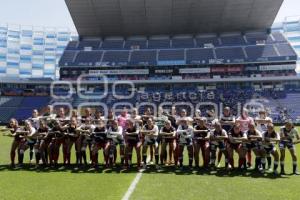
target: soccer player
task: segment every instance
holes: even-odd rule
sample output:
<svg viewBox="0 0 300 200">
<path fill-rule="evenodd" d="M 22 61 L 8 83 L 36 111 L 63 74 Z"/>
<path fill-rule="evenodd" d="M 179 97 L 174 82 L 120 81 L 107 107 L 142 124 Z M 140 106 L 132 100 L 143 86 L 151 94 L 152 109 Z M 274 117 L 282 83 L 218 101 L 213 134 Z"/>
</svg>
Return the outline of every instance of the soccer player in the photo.
<svg viewBox="0 0 300 200">
<path fill-rule="evenodd" d="M 192 168 L 193 158 L 193 140 L 192 142 L 193 134 L 193 127 L 188 123 L 192 122 L 187 118 L 185 118 L 181 117 L 180 121 L 178 123 L 179 127 L 178 125 L 177 133 L 179 140 L 179 142 L 178 146 L 179 146 L 178 150 L 179 156 L 178 154 L 178 159 L 180 166 L 181 169 L 183 169 L 183 155 L 184 147 L 186 146 L 188 151 L 189 163 L 189 167 Z"/>
<path fill-rule="evenodd" d="M 78 130 L 80 133 L 80 155 L 80 165 L 82 162 L 82 158 L 84 163 L 87 167 L 87 160 L 86 153 L 86 149 L 92 139 L 91 140 L 91 135 L 93 132 L 95 128 L 95 127 L 91 122 L 91 118 L 87 117 L 85 118 L 84 119 L 84 124 L 81 125 L 78 129 Z"/>
<path fill-rule="evenodd" d="M 144 137 L 144 141 L 142 151 L 143 158 L 143 162 L 144 168 L 146 168 L 147 160 L 147 153 L 148 147 L 152 145 L 154 147 L 155 159 L 156 168 L 159 168 L 159 147 L 157 139 L 158 139 L 159 130 L 157 126 L 158 125 L 155 125 L 152 118 L 148 118 L 147 122 L 143 127 L 141 131 L 141 133 Z"/>
<path fill-rule="evenodd" d="M 40 118 L 39 124 L 39 128 L 37 130 L 39 136 L 38 137 L 38 142 L 39 146 L 38 148 L 40 153 L 40 157 L 42 161 L 44 166 L 46 166 L 48 163 L 48 146 L 50 142 L 48 135 L 49 129 L 45 120 L 41 119 Z"/>
<path fill-rule="evenodd" d="M 169 146 L 169 151 L 171 151 L 175 152 L 176 148 L 176 129 L 173 127 L 172 126 L 170 121 L 168 120 L 166 120 L 163 127 L 160 129 L 160 133 L 159 134 L 161 137 L 161 152 L 160 157 L 161 165 L 165 164 L 167 165 L 171 165 L 172 163 L 172 158 L 173 152 L 171 155 L 169 152 L 169 160 L 167 163 L 167 146 Z"/>
<path fill-rule="evenodd" d="M 276 176 L 278 174 L 277 169 L 278 168 L 279 156 L 278 150 L 277 150 L 275 145 L 280 141 L 280 136 L 274 129 L 274 125 L 271 123 L 270 122 L 267 126 L 267 132 L 266 130 L 263 134 L 264 150 L 264 155 L 262 159 L 262 167 L 263 167 L 261 171 L 263 173 L 265 169 L 265 156 L 268 154 L 272 154 L 272 155 L 274 158 L 274 167 L 273 172 Z"/>
<path fill-rule="evenodd" d="M 200 150 L 201 150 L 203 161 L 203 165 L 206 169 L 208 167 L 209 161 L 209 155 L 210 151 L 209 150 L 209 146 L 210 132 L 206 124 L 206 118 L 200 117 L 197 119 L 196 120 L 196 126 L 194 127 L 193 134 L 194 155 L 195 159 L 195 165 L 198 169 L 199 167 L 199 156 Z"/>
<path fill-rule="evenodd" d="M 226 168 L 230 168 L 228 164 L 229 159 L 228 157 L 228 153 L 226 150 L 225 141 L 228 137 L 227 133 L 226 132 L 222 127 L 219 121 L 214 123 L 214 128 L 210 133 L 210 148 L 211 154 L 210 163 L 213 168 L 215 166 L 216 154 L 217 149 L 224 154 L 225 158 L 225 166 Z"/>
<path fill-rule="evenodd" d="M 255 170 L 259 170 L 261 167 L 261 158 L 263 153 L 262 148 L 262 133 L 258 130 L 257 129 L 254 122 L 253 122 L 249 124 L 249 128 L 247 132 L 246 133 L 248 141 L 243 144 L 245 144 L 245 148 L 247 151 L 252 150 L 254 153 L 256 157 L 255 160 Z"/>
<path fill-rule="evenodd" d="M 22 139 L 20 134 L 17 132 L 20 130 L 18 122 L 15 118 L 11 118 L 7 127 L 10 132 L 10 134 L 13 138 L 14 137 L 11 147 L 10 154 L 11 163 L 11 167 L 15 167 L 15 157 L 16 151 L 18 148 L 20 144 Z M 19 157 L 19 154 L 18 155 Z"/>
<path fill-rule="evenodd" d="M 77 118 L 73 117 L 71 117 L 69 124 L 66 130 L 65 137 L 66 158 L 64 165 L 65 164 L 70 165 L 71 153 L 72 147 L 75 143 L 76 161 L 77 166 L 80 162 L 79 163 L 80 157 L 80 140 L 79 138 L 80 134 L 78 130 L 78 123 Z"/>
<path fill-rule="evenodd" d="M 126 123 L 125 135 L 126 147 L 125 151 L 126 159 L 125 159 L 127 168 L 130 168 L 132 164 L 132 158 L 133 148 L 135 149 L 137 158 L 137 165 L 138 169 L 140 169 L 141 159 L 141 145 L 142 145 L 139 134 L 140 132 L 138 124 L 135 120 L 129 119 L 128 119 Z"/>
<path fill-rule="evenodd" d="M 119 145 L 120 149 L 120 151 L 121 165 L 124 166 L 125 152 L 125 143 L 123 135 L 123 128 L 119 125 L 117 120 L 115 120 L 112 122 L 112 126 L 108 129 L 108 134 L 107 136 L 109 140 L 109 147 L 110 145 L 109 152 L 109 159 L 110 167 L 114 167 L 112 166 L 116 163 L 117 155 L 117 145 Z"/>
<path fill-rule="evenodd" d="M 143 114 L 141 117 L 143 124 L 144 125 L 146 125 L 149 118 L 152 118 L 150 119 L 154 120 L 154 116 L 152 115 L 151 108 L 149 107 L 147 107 L 144 112 L 144 116 Z M 154 149 L 153 145 L 148 146 L 150 147 L 150 164 L 153 164 Z M 158 139 L 157 137 L 157 141 L 158 143 Z M 144 135 L 141 136 L 144 137 Z M 154 124 L 154 121 L 153 122 Z M 144 141 L 144 138 L 143 139 Z"/>
<path fill-rule="evenodd" d="M 241 116 L 236 119 L 236 122 L 240 124 L 240 128 L 243 133 L 247 131 L 248 131 L 249 124 L 253 122 L 254 121 L 252 117 L 249 116 L 249 112 L 248 109 L 244 108 L 242 111 L 242 112 Z M 251 155 L 251 151 L 247 151 L 247 166 L 250 167 L 251 167 L 251 161 L 252 157 Z"/>
<path fill-rule="evenodd" d="M 19 161 L 21 166 L 23 164 L 24 154 L 24 153 L 31 145 L 33 149 L 36 142 L 36 138 L 34 136 L 36 132 L 36 129 L 34 128 L 29 120 L 25 120 L 24 132 L 25 134 L 23 139 L 21 143 L 20 142 L 19 153 L 20 158 Z"/>
<path fill-rule="evenodd" d="M 108 163 L 109 155 L 109 151 L 110 145 L 107 136 L 107 130 L 105 124 L 103 120 L 99 119 L 100 120 L 95 121 L 95 127 L 94 131 L 92 135 L 93 140 L 92 149 L 92 163 L 95 168 L 99 167 L 98 166 L 98 151 L 101 149 L 103 149 L 103 153 L 105 162 L 105 166 L 108 167 L 109 161 Z"/>
<path fill-rule="evenodd" d="M 49 132 L 48 136 L 50 141 L 48 148 L 49 156 L 49 163 L 51 167 L 54 163 L 54 167 L 56 167 L 58 163 L 59 155 L 59 151 L 61 143 L 62 138 L 64 138 L 64 129 L 59 120 L 55 120 L 53 123 L 53 127 Z"/>
<path fill-rule="evenodd" d="M 220 119 L 221 120 L 219 120 L 221 124 L 223 129 L 228 133 L 230 132 L 233 127 L 235 123 L 235 116 L 232 115 L 230 107 L 225 107 L 223 110 L 223 114 Z M 222 153 L 220 150 L 218 153 L 218 166 L 217 164 L 218 168 L 222 165 L 221 164 L 220 162 L 222 157 Z"/>
<path fill-rule="evenodd" d="M 246 169 L 246 157 L 245 159 L 246 153 L 242 145 L 243 142 L 247 141 L 247 136 L 245 131 L 244 133 L 241 129 L 241 125 L 238 123 L 236 123 L 231 131 L 229 132 L 228 137 L 228 146 L 229 162 L 233 169 L 234 167 L 234 159 L 233 155 L 235 150 L 238 153 L 239 157 L 239 163 L 238 165 L 239 169 Z"/>
<path fill-rule="evenodd" d="M 267 126 L 268 124 L 273 122 L 271 118 L 267 116 L 267 111 L 265 110 L 261 110 L 260 109 L 259 114 L 255 119 L 255 123 L 257 124 L 257 129 L 262 133 L 266 132 L 267 130 Z M 271 165 L 272 161 L 271 160 L 271 156 L 269 153 L 267 156 L 268 170 L 270 170 L 272 166 Z"/>
<path fill-rule="evenodd" d="M 293 163 L 293 174 L 295 175 L 299 175 L 298 171 L 297 170 L 297 157 L 296 153 L 295 144 L 296 144 L 300 143 L 300 138 L 298 133 L 296 129 L 291 121 L 287 121 L 283 127 L 281 127 L 280 132 L 280 141 L 279 145 L 280 151 L 280 158 L 281 174 L 285 174 L 284 164 L 285 158 L 285 150 L 286 148 L 290 150 L 289 151 L 292 157 Z"/>
</svg>

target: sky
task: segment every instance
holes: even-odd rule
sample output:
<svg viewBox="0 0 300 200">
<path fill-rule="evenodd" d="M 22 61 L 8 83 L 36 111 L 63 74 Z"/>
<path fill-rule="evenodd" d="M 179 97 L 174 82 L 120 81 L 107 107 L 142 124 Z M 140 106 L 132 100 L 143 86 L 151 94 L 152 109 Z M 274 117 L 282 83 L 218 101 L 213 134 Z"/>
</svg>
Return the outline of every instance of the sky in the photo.
<svg viewBox="0 0 300 200">
<path fill-rule="evenodd" d="M 64 0 L 0 0 L 0 23 L 16 24 L 37 26 L 52 27 L 61 27 L 68 28 L 72 31 L 77 32 L 73 22 Z M 300 15 L 300 0 L 285 0 L 274 22 L 279 22 L 284 20 L 288 16 L 293 16 Z"/>
</svg>

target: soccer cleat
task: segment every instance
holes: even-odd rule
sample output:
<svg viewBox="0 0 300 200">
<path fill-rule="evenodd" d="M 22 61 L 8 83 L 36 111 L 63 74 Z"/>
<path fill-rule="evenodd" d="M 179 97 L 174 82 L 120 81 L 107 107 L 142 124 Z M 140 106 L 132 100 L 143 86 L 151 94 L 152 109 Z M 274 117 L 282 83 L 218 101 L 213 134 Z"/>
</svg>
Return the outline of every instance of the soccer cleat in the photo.
<svg viewBox="0 0 300 200">
<path fill-rule="evenodd" d="M 278 175 L 279 175 L 278 171 L 276 170 L 274 170 L 273 174 L 277 176 Z"/>
</svg>

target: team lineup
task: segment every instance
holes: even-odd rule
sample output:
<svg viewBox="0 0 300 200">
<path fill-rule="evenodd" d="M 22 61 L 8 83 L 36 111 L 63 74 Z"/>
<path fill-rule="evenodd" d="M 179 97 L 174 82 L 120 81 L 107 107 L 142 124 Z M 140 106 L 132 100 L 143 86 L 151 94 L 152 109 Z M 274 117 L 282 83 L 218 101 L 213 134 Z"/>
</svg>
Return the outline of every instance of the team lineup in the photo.
<svg viewBox="0 0 300 200">
<path fill-rule="evenodd" d="M 83 115 L 79 116 L 76 110 L 72 110 L 70 116 L 67 116 L 64 108 L 60 107 L 56 113 L 50 104 L 46 112 L 40 115 L 37 110 L 33 110 L 32 117 L 24 121 L 24 126 L 19 126 L 17 119 L 11 119 L 7 127 L 1 130 L 6 135 L 13 137 L 10 154 L 11 162 L 11 167 L 15 168 L 15 157 L 18 156 L 18 167 L 23 167 L 24 153 L 29 150 L 30 163 L 35 163 L 37 167 L 54 167 L 58 165 L 60 150 L 62 146 L 63 165 L 67 166 L 71 165 L 71 152 L 74 147 L 76 154 L 76 166 L 89 166 L 97 169 L 99 165 L 99 151 L 103 150 L 104 168 L 112 168 L 119 164 L 125 170 L 133 167 L 133 150 L 135 150 L 137 160 L 136 163 L 138 170 L 145 170 L 153 165 L 158 170 L 167 165 L 183 170 L 184 164 L 184 159 L 188 159 L 188 168 L 198 170 L 200 166 L 207 170 L 213 170 L 221 167 L 221 160 L 224 156 L 225 164 L 225 170 L 230 171 L 236 168 L 242 171 L 250 168 L 263 174 L 267 171 L 277 175 L 286 173 L 284 168 L 285 152 L 288 148 L 293 161 L 293 174 L 298 175 L 295 145 L 300 143 L 299 134 L 291 121 L 286 121 L 279 132 L 275 131 L 272 121 L 265 110 L 261 110 L 256 118 L 249 117 L 247 109 L 243 109 L 241 115 L 236 118 L 232 115 L 229 107 L 225 107 L 221 118 L 211 117 L 203 117 L 198 109 L 193 117 L 188 116 L 186 109 L 181 109 L 178 113 L 173 106 L 170 112 L 164 111 L 157 116 L 153 115 L 150 108 L 146 108 L 143 115 L 139 115 L 138 109 L 131 109 L 130 111 L 125 108 L 116 116 L 113 110 L 109 110 L 105 117 L 99 109 L 92 113 L 92 108 L 85 108 Z M 238 154 L 238 164 L 234 164 L 234 153 Z M 185 146 L 187 150 L 188 158 L 184 158 Z M 252 164 L 252 155 L 256 157 Z M 213 112 L 208 113 L 213 116 Z M 121 160 L 117 162 L 119 156 Z M 278 167 L 280 164 L 280 172 Z"/>
</svg>

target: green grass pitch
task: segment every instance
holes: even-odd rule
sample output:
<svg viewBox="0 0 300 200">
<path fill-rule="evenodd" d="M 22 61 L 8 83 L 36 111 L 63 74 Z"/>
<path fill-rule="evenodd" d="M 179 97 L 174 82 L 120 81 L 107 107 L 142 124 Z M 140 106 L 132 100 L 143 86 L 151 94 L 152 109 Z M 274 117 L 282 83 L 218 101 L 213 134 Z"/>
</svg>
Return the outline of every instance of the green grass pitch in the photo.
<svg viewBox="0 0 300 200">
<path fill-rule="evenodd" d="M 229 174 L 223 170 L 221 170 L 209 173 L 204 171 L 185 171 L 173 170 L 173 168 L 164 168 L 161 173 L 151 169 L 144 172 L 142 176 L 130 198 L 136 200 L 171 199 L 175 200 L 179 199 L 212 200 L 222 199 L 263 200 L 272 200 L 283 199 L 300 200 L 300 177 L 289 175 L 292 166 L 290 154 L 287 151 L 286 162 L 286 171 L 288 175 L 280 177 L 276 177 L 271 174 L 267 174 L 263 175 L 249 171 L 243 173 L 233 172 Z M 124 195 L 137 174 L 136 169 L 129 172 L 123 172 L 118 168 L 110 171 L 104 170 L 102 166 L 98 171 L 87 169 L 74 170 L 73 168 L 65 168 L 61 166 L 57 169 L 34 170 L 34 166 L 27 166 L 23 169 L 9 169 L 9 151 L 12 138 L 0 135 L 0 200 L 29 200 L 65 199 L 71 200 L 76 199 L 121 199 Z M 28 151 L 26 151 L 25 163 L 28 163 Z M 297 148 L 297 155 L 300 156 L 300 145 Z M 103 157 L 99 160 L 103 163 Z"/>
</svg>

